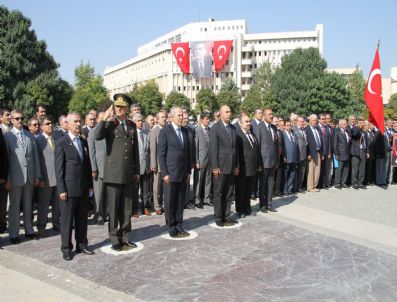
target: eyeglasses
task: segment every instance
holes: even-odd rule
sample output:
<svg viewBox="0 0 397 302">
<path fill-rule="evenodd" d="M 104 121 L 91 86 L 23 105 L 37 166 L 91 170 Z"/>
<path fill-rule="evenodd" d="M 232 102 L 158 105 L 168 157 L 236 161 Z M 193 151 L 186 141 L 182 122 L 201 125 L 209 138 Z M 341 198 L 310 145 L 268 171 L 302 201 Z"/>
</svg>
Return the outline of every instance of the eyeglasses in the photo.
<svg viewBox="0 0 397 302">
<path fill-rule="evenodd" d="M 23 121 L 24 117 L 16 117 L 12 119 L 15 119 L 13 120 L 19 121 L 19 120 Z"/>
<path fill-rule="evenodd" d="M 47 122 L 45 123 L 43 124 L 45 125 L 52 125 L 52 122 Z"/>
<path fill-rule="evenodd" d="M 32 124 L 32 126 L 37 127 L 40 125 L 36 123 L 37 124 Z"/>
</svg>

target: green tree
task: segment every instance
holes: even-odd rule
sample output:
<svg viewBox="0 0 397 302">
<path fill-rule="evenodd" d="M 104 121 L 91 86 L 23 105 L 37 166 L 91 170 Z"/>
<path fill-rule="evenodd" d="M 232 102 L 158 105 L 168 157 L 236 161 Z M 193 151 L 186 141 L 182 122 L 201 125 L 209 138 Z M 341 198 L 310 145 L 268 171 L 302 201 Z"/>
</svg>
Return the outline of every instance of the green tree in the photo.
<svg viewBox="0 0 397 302">
<path fill-rule="evenodd" d="M 76 67 L 74 72 L 75 76 L 75 90 L 69 105 L 69 110 L 72 111 L 77 112 L 83 115 L 92 109 L 96 109 L 108 100 L 107 90 L 103 85 L 103 81 L 101 76 L 96 74 L 94 68 L 88 63 L 86 64 L 82 63 L 77 67 Z"/>
<path fill-rule="evenodd" d="M 347 88 L 350 94 L 351 100 L 352 102 L 350 110 L 353 113 L 360 115 L 364 112 L 365 106 L 364 94 L 366 83 L 361 70 L 359 69 L 359 65 L 357 64 L 355 70 L 352 75 L 348 77 L 347 84 Z"/>
<path fill-rule="evenodd" d="M 239 112 L 240 107 L 241 103 L 241 95 L 238 88 L 232 79 L 228 78 L 224 81 L 224 82 L 220 91 L 217 96 L 217 99 L 219 106 L 226 105 L 228 105 L 231 109 L 234 116 L 236 116 Z"/>
<path fill-rule="evenodd" d="M 387 108 L 389 108 L 396 112 L 397 112 L 397 93 L 394 93 L 390 98 L 388 103 Z"/>
<path fill-rule="evenodd" d="M 152 114 L 156 114 L 162 107 L 163 100 L 163 96 L 159 90 L 159 88 L 155 80 L 149 80 L 146 84 L 142 85 L 135 84 L 133 90 L 130 94 L 134 103 L 136 103 L 140 105 L 142 109 L 142 113 L 145 115 Z"/>
<path fill-rule="evenodd" d="M 250 115 L 254 113 L 257 108 L 264 108 L 264 103 L 262 99 L 262 95 L 260 86 L 256 83 L 252 85 L 251 86 L 251 87 L 240 106 L 240 110 L 246 112 Z"/>
<path fill-rule="evenodd" d="M 20 12 L 16 10 L 10 11 L 4 6 L 0 4 L 0 107 L 17 107 L 25 110 L 27 117 L 31 116 L 37 103 L 43 103 L 47 105 L 50 113 L 56 117 L 59 113 L 53 109 L 65 108 L 65 104 L 70 97 L 71 88 L 69 84 L 60 78 L 57 72 L 58 65 L 48 51 L 46 43 L 42 40 L 38 40 L 34 30 L 30 29 L 31 25 L 31 21 Z"/>
<path fill-rule="evenodd" d="M 199 113 L 204 112 L 202 111 L 206 110 L 213 112 L 220 108 L 219 107 L 216 96 L 215 95 L 213 91 L 209 88 L 203 88 L 197 93 L 196 97 L 197 103 L 195 109 L 196 112 Z"/>
<path fill-rule="evenodd" d="M 168 111 L 169 110 L 173 107 L 172 106 L 176 105 L 185 107 L 186 109 L 190 111 L 191 107 L 191 103 L 189 99 L 183 94 L 178 92 L 172 91 L 173 92 L 169 93 L 165 100 L 165 107 Z"/>
</svg>

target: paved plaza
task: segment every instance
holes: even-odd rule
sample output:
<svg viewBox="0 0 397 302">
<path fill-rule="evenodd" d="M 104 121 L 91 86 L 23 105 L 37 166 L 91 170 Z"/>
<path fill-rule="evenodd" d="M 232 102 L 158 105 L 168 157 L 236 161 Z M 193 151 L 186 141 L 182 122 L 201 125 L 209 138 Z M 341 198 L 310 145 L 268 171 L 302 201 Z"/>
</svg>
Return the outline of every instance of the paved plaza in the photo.
<svg viewBox="0 0 397 302">
<path fill-rule="evenodd" d="M 167 233 L 163 216 L 157 216 L 134 218 L 131 239 L 140 243 L 140 250 L 134 253 L 115 255 L 108 252 L 107 226 L 90 225 L 88 231 L 90 247 L 97 253 L 92 256 L 77 254 L 71 262 L 63 261 L 60 249 L 60 238 L 51 232 L 47 238 L 31 241 L 24 241 L 19 245 L 10 245 L 7 235 L 2 235 L 0 242 L 3 248 L 0 252 L 0 296 L 1 301 L 126 301 L 294 301 L 372 301 L 397 302 L 397 186 L 392 186 L 387 190 L 376 187 L 357 191 L 353 189 L 332 189 L 318 193 L 309 193 L 274 200 L 278 212 L 266 214 L 260 213 L 240 220 L 241 225 L 233 229 L 222 229 L 211 226 L 214 210 L 208 206 L 203 210 L 185 210 L 185 228 L 197 236 L 191 240 L 168 240 L 163 235 Z M 255 213 L 259 207 L 253 201 Z"/>
</svg>

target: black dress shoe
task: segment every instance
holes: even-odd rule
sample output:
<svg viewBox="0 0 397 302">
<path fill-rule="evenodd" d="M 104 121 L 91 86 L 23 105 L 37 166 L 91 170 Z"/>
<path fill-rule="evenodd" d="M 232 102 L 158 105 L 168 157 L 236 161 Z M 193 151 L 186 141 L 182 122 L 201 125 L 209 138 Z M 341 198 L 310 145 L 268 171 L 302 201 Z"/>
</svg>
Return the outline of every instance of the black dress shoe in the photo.
<svg viewBox="0 0 397 302">
<path fill-rule="evenodd" d="M 32 240 L 37 238 L 36 234 L 32 233 L 33 234 L 25 234 L 25 238 Z"/>
<path fill-rule="evenodd" d="M 172 238 L 177 238 L 178 236 L 178 232 L 176 231 L 169 231 L 169 236 Z"/>
<path fill-rule="evenodd" d="M 233 224 L 238 224 L 238 221 L 235 220 L 230 218 L 226 218 L 228 219 L 225 219 L 225 224 L 227 222 Z"/>
<path fill-rule="evenodd" d="M 360 185 L 359 188 L 362 189 L 366 189 L 368 188 L 364 185 Z"/>
<path fill-rule="evenodd" d="M 260 211 L 264 213 L 267 213 L 268 212 L 266 207 L 264 206 L 262 207 L 261 207 Z"/>
<path fill-rule="evenodd" d="M 353 187 L 355 190 L 359 190 L 359 186 L 358 185 L 354 185 Z"/>
<path fill-rule="evenodd" d="M 213 202 L 209 202 L 208 204 L 207 202 L 207 205 L 213 207 L 214 206 Z"/>
<path fill-rule="evenodd" d="M 244 213 L 239 212 L 238 214 L 237 214 L 239 218 L 245 218 L 246 216 L 246 214 Z"/>
<path fill-rule="evenodd" d="M 122 245 L 120 244 L 114 244 L 111 246 L 111 250 L 112 249 L 116 251 L 120 251 L 118 252 L 122 251 Z"/>
<path fill-rule="evenodd" d="M 67 253 L 63 254 L 63 259 L 66 261 L 70 261 L 74 258 L 73 257 L 71 253 Z"/>
<path fill-rule="evenodd" d="M 250 216 L 252 213 L 252 211 L 250 210 L 248 211 L 246 211 L 245 214 L 246 216 Z"/>
<path fill-rule="evenodd" d="M 271 208 L 267 208 L 267 211 L 270 212 L 277 212 L 277 210 L 273 208 L 269 207 Z"/>
<path fill-rule="evenodd" d="M 17 237 L 11 237 L 10 240 L 11 243 L 14 244 L 20 244 L 20 239 Z"/>
<path fill-rule="evenodd" d="M 205 208 L 204 207 L 203 204 L 196 204 L 195 207 L 201 209 Z"/>
<path fill-rule="evenodd" d="M 0 234 L 4 234 L 6 232 L 7 228 L 3 226 L 1 226 L 0 229 Z"/>
<path fill-rule="evenodd" d="M 60 228 L 56 226 L 54 226 L 53 225 L 52 230 L 56 232 L 60 232 Z"/>
<path fill-rule="evenodd" d="M 195 210 L 195 205 L 191 204 L 186 205 L 184 208 L 187 209 Z"/>
<path fill-rule="evenodd" d="M 83 249 L 76 249 L 76 254 L 82 253 L 88 255 L 93 255 L 96 253 L 86 248 L 81 248 Z"/>
<path fill-rule="evenodd" d="M 127 246 L 131 248 L 137 248 L 138 246 L 132 241 L 127 241 L 129 242 L 125 242 L 124 241 L 123 246 Z"/>
<path fill-rule="evenodd" d="M 350 187 L 346 185 L 342 185 L 342 188 L 348 188 Z"/>
<path fill-rule="evenodd" d="M 179 231 L 177 231 L 178 235 L 178 237 L 188 237 L 191 235 L 189 233 L 183 230 Z"/>
<path fill-rule="evenodd" d="M 219 221 L 215 221 L 215 224 L 219 227 L 224 227 L 224 223 Z"/>
</svg>

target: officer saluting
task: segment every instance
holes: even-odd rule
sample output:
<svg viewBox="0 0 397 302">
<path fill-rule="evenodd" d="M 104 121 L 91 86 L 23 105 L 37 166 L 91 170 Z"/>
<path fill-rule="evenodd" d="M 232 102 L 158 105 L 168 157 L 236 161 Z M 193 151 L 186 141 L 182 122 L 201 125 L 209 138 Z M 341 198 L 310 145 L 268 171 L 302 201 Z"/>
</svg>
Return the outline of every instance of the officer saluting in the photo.
<svg viewBox="0 0 397 302">
<path fill-rule="evenodd" d="M 95 135 L 96 140 L 106 139 L 106 154 L 103 180 L 109 209 L 109 235 L 112 246 L 115 251 L 120 251 L 137 247 L 135 243 L 129 241 L 128 235 L 131 230 L 131 224 L 133 191 L 135 186 L 132 182 L 139 182 L 140 167 L 139 166 L 139 154 L 136 125 L 127 118 L 128 102 L 132 101 L 127 95 L 121 93 L 113 95 L 114 104 L 108 108 L 102 120 L 98 125 Z"/>
</svg>

